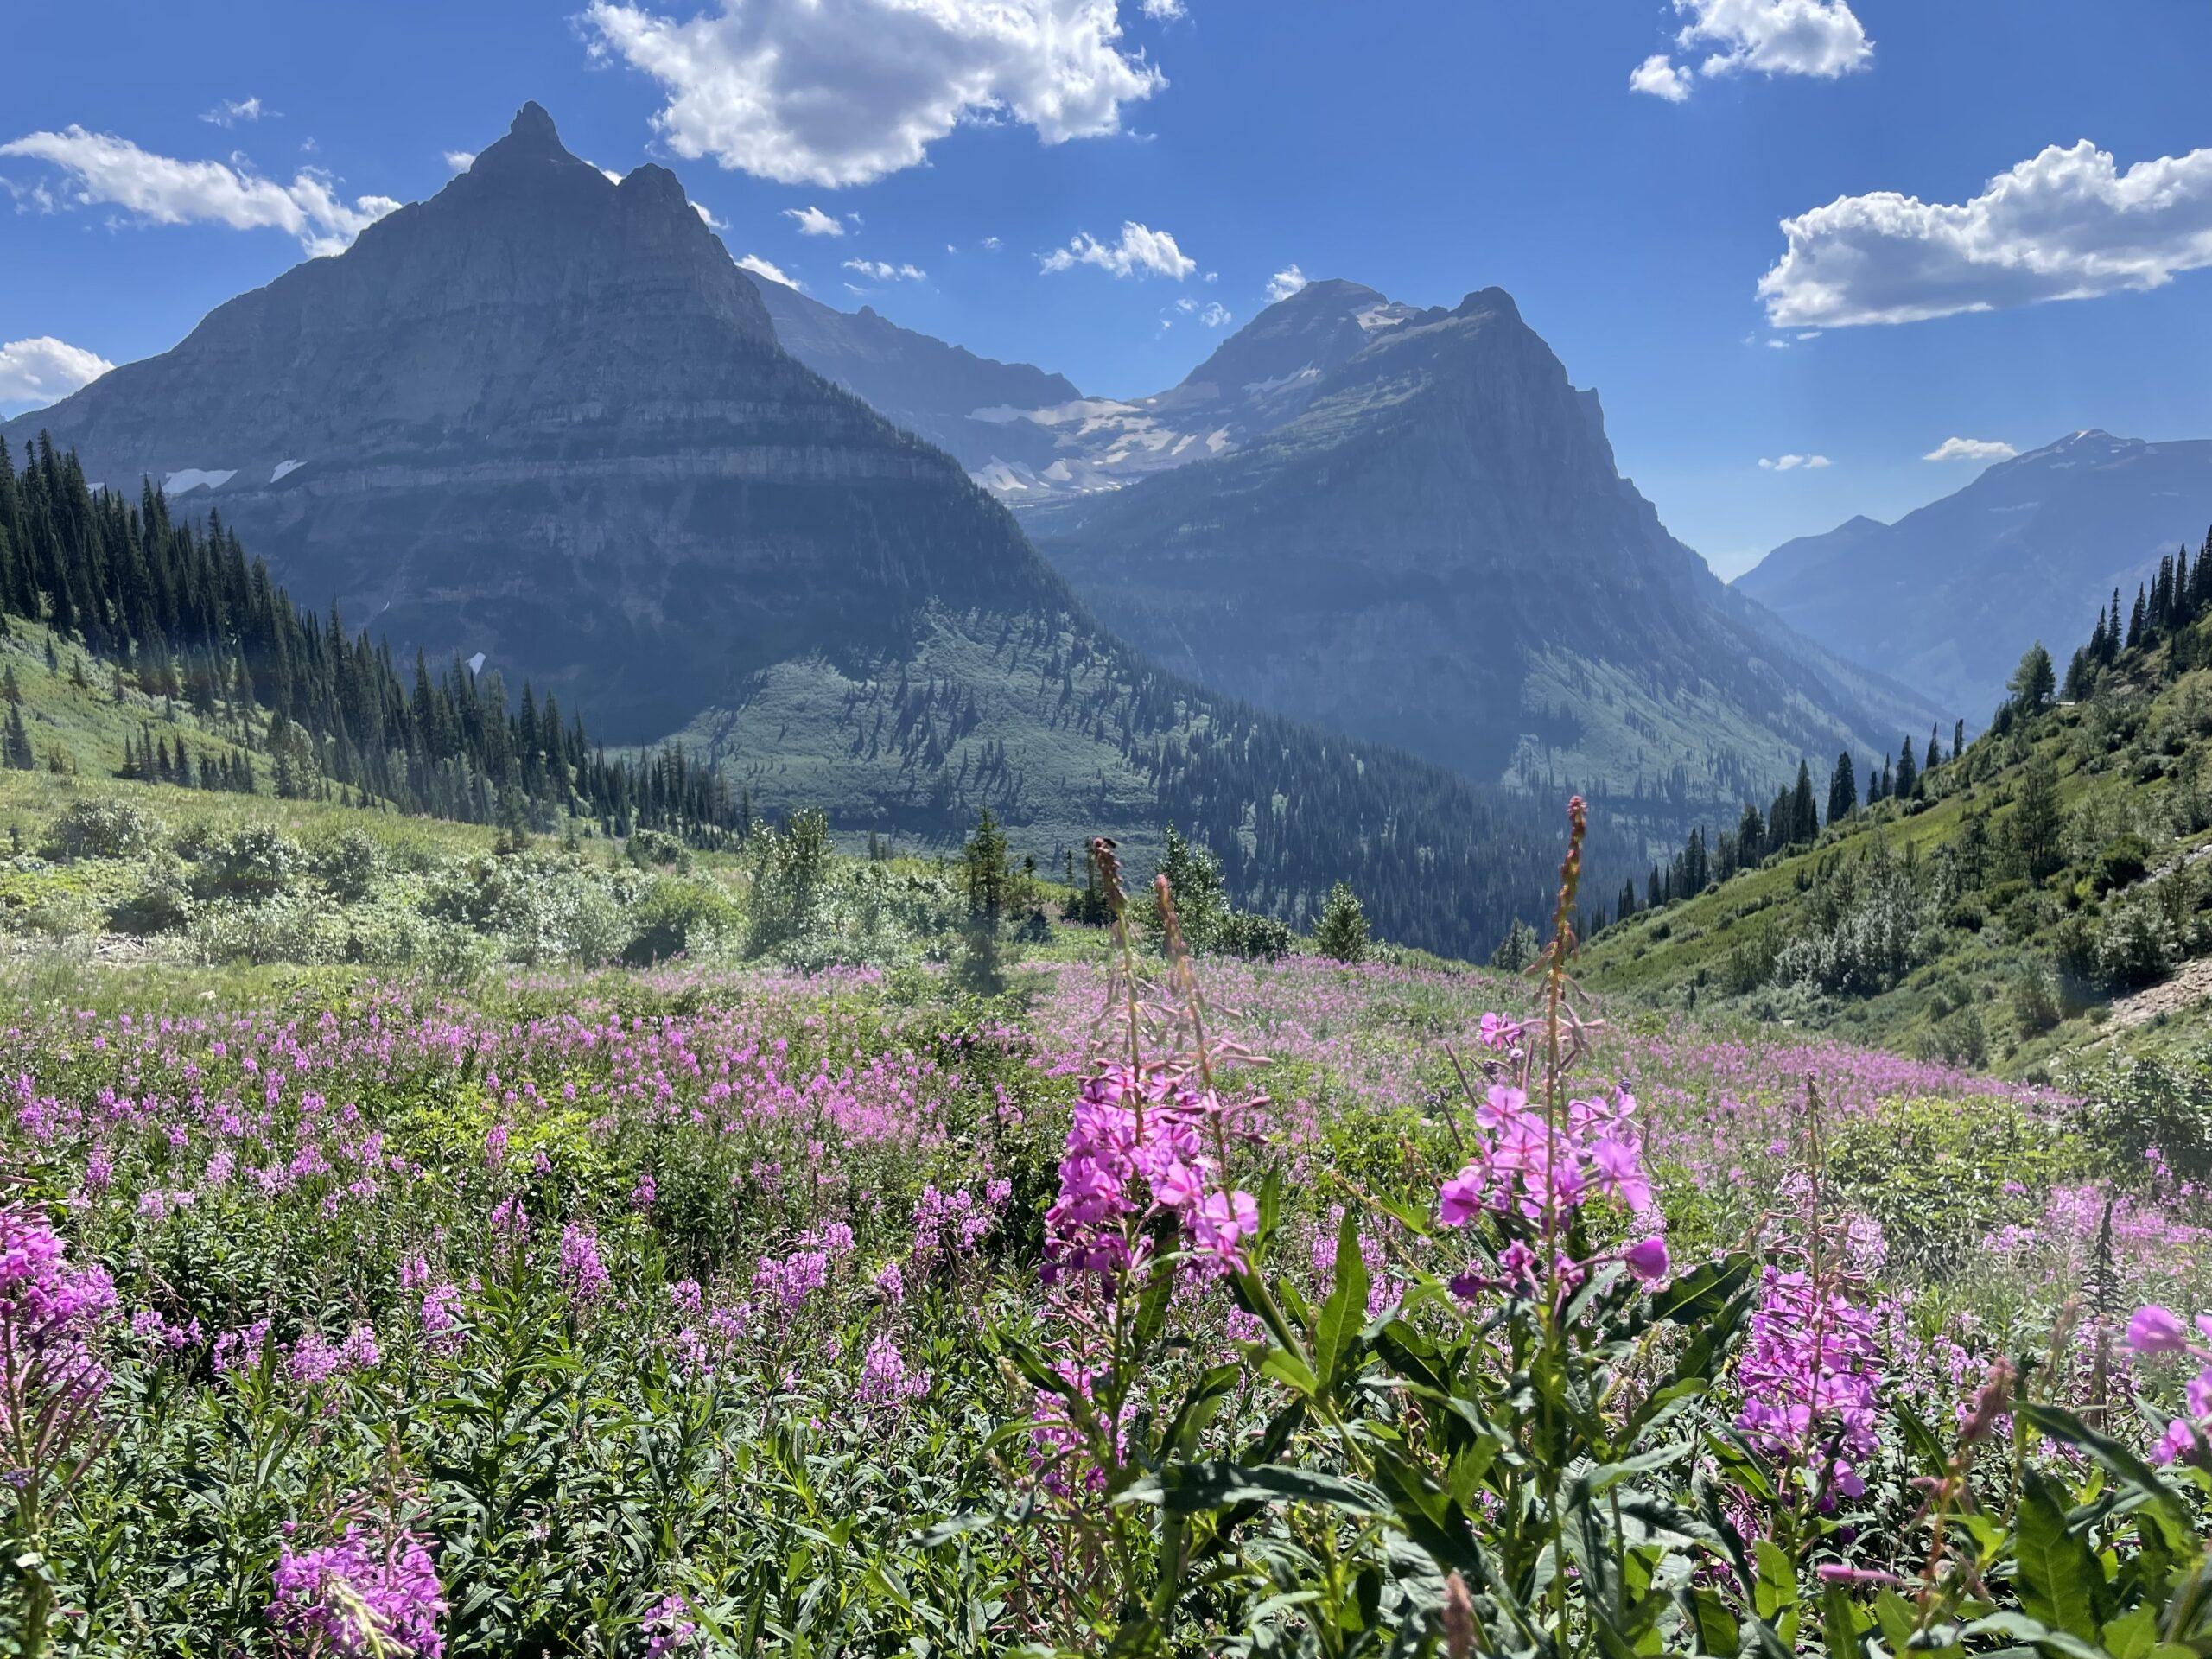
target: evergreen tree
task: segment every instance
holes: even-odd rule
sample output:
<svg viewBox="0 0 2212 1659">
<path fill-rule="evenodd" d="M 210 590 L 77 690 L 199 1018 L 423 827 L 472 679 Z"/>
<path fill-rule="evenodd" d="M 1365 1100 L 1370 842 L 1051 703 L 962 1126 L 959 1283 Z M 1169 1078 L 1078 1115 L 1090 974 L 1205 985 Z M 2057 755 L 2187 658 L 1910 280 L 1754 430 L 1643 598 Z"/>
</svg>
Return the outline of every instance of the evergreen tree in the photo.
<svg viewBox="0 0 2212 1659">
<path fill-rule="evenodd" d="M 2139 584 L 2139 590 L 2130 617 L 2126 637 L 2126 645 L 2132 649 L 2142 645 L 2147 623 L 2147 611 L 2146 593 L 2144 586 Z"/>
<path fill-rule="evenodd" d="M 2039 641 L 2030 647 L 2023 656 L 2008 685 L 2014 709 L 2021 715 L 2035 715 L 2049 707 L 2057 686 L 2050 655 Z"/>
<path fill-rule="evenodd" d="M 1208 849 L 1191 843 L 1170 823 L 1165 832 L 1159 874 L 1166 876 L 1185 946 L 1195 955 L 1214 950 L 1228 912 L 1219 861 Z M 1147 934 L 1157 948 L 1165 943 L 1165 917 L 1155 893 L 1145 912 Z"/>
<path fill-rule="evenodd" d="M 1007 840 L 988 806 L 981 811 L 975 830 L 963 848 L 961 864 L 967 914 L 958 976 L 964 988 L 981 995 L 995 995 L 1006 988 L 1002 943 L 1005 920 L 1012 906 L 1014 883 Z"/>
<path fill-rule="evenodd" d="M 1955 761 L 1963 754 L 1964 742 L 1964 721 L 1962 718 L 1955 720 L 1954 735 L 1950 758 Z"/>
<path fill-rule="evenodd" d="M 1926 747 L 1923 772 L 1935 771 L 1943 762 L 1936 726 L 1931 725 L 1930 735 Z"/>
<path fill-rule="evenodd" d="M 1827 821 L 1831 825 L 1848 817 L 1856 810 L 1858 804 L 1858 791 L 1853 764 L 1847 751 L 1840 753 L 1833 772 L 1828 792 Z"/>
<path fill-rule="evenodd" d="M 2040 757 L 2030 765 L 2022 781 L 2010 826 L 2012 849 L 2018 869 L 2030 880 L 2041 881 L 2063 865 L 2063 819 L 2056 766 Z"/>
<path fill-rule="evenodd" d="M 1802 758 L 1796 786 L 1791 797 L 1792 842 L 1811 842 L 1818 837 L 1820 824 L 1808 762 Z"/>
<path fill-rule="evenodd" d="M 1913 794 L 1917 778 L 1917 764 L 1915 757 L 1913 740 L 1908 734 L 1902 743 L 1897 766 L 1896 792 L 1900 798 L 1909 798 Z"/>
<path fill-rule="evenodd" d="M 1332 888 L 1314 933 L 1315 948 L 1323 956 L 1346 963 L 1358 963 L 1366 958 L 1369 944 L 1368 925 L 1361 902 L 1349 884 L 1339 880 Z"/>
</svg>

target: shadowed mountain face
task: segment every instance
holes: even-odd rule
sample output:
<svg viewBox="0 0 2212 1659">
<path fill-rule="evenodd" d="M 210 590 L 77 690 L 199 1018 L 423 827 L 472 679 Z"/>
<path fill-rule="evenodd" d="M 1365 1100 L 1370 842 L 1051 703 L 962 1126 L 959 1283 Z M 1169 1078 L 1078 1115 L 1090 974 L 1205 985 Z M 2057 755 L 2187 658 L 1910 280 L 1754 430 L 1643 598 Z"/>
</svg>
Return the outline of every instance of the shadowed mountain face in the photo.
<svg viewBox="0 0 2212 1659">
<path fill-rule="evenodd" d="M 783 353 L 755 287 L 690 208 L 673 174 L 647 165 L 616 184 L 564 150 L 546 113 L 535 105 L 441 194 L 373 225 L 344 256 L 310 262 L 215 310 L 173 352 L 117 370 L 61 404 L 5 429 L 18 444 L 39 429 L 80 453 L 90 477 L 129 487 L 142 475 L 200 486 L 181 505 L 215 506 L 309 603 L 330 598 L 404 647 L 474 655 L 598 710 L 606 736 L 643 741 L 677 728 L 704 705 L 738 698 L 751 676 L 797 653 L 894 650 L 924 604 L 1052 605 L 1063 592 L 1012 523 L 942 457 Z"/>
<path fill-rule="evenodd" d="M 1901 691 L 1829 658 L 1719 583 L 1617 470 L 1594 392 L 1580 391 L 1501 289 L 1484 289 L 1452 309 L 1413 310 L 1351 283 L 1314 283 L 1257 319 L 1166 400 L 1209 387 L 1214 407 L 1243 411 L 1234 448 L 1120 489 L 1025 508 L 1024 520 L 1042 549 L 1109 625 L 1159 659 L 1217 688 L 1351 732 L 1403 745 L 1471 776 L 1687 798 L 1758 798 L 1805 756 L 1888 747 L 1935 716 Z"/>
<path fill-rule="evenodd" d="M 2163 556 L 2200 543 L 2212 518 L 2212 441 L 2147 442 L 2089 429 L 1989 467 L 1965 487 L 1888 525 L 1860 516 L 1823 535 L 1796 539 L 1777 549 L 1734 585 L 1808 636 L 1972 715 L 1985 717 L 2003 696 L 2005 682 L 2027 645 L 2040 639 L 2060 661 L 2090 634 L 2100 606 L 2120 586 L 2124 607 Z"/>
<path fill-rule="evenodd" d="M 950 845 L 990 805 L 1020 847 L 1057 866 L 1096 833 L 1119 836 L 1141 872 L 1171 819 L 1217 850 L 1239 901 L 1304 920 L 1338 878 L 1352 876 L 1386 936 L 1446 951 L 1486 953 L 1516 914 L 1538 914 L 1556 869 L 1563 824 L 1557 801 L 1503 798 L 1408 754 L 1283 721 L 1159 671 L 1096 625 L 1002 507 L 955 461 L 785 353 L 760 296 L 661 168 L 642 167 L 617 185 L 566 152 L 535 105 L 438 196 L 378 221 L 343 256 L 311 262 L 216 310 L 171 353 L 114 371 L 62 403 L 0 429 L 19 447 L 42 429 L 133 499 L 142 475 L 167 483 L 177 514 L 217 510 L 297 598 L 440 660 L 458 652 L 585 712 L 599 738 L 635 743 L 676 734 L 767 814 L 819 805 L 840 830 Z M 1053 378 L 815 316 L 853 384 L 895 404 L 898 386 L 942 378 L 950 397 L 1072 391 Z M 1591 855 L 1599 868 L 1636 858 L 1606 825 Z"/>
</svg>

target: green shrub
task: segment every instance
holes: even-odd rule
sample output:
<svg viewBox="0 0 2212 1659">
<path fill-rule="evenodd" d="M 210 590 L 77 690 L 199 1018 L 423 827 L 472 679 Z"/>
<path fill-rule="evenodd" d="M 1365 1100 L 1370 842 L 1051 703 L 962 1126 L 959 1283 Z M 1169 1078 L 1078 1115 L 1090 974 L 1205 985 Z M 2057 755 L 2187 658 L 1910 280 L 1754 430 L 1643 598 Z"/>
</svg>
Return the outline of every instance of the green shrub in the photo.
<svg viewBox="0 0 2212 1659">
<path fill-rule="evenodd" d="M 227 836 L 209 845 L 202 857 L 194 883 L 196 895 L 203 899 L 251 902 L 269 899 L 284 892 L 307 863 L 303 849 L 270 823 L 257 820 L 240 826 Z"/>
<path fill-rule="evenodd" d="M 46 855 L 65 861 L 93 858 L 118 859 L 134 856 L 149 848 L 162 831 L 160 821 L 129 801 L 116 799 L 89 799 L 74 802 L 54 818 L 41 847 Z"/>
<path fill-rule="evenodd" d="M 2179 1056 L 2144 1058 L 2120 1056 L 2075 1065 L 2061 1081 L 2083 1099 L 2075 1118 L 2082 1135 L 2111 1178 L 2138 1187 L 2152 1179 L 2156 1170 L 2151 1154 L 2182 1179 L 2202 1184 L 2212 1180 L 2212 1045 L 2201 1045 Z"/>
<path fill-rule="evenodd" d="M 196 906 L 190 893 L 189 874 L 173 853 L 157 855 L 150 862 L 144 880 L 131 894 L 112 907 L 108 913 L 108 925 L 119 932 L 144 936 L 179 931 L 189 925 Z"/>
<path fill-rule="evenodd" d="M 737 911 L 719 888 L 708 882 L 677 878 L 663 878 L 656 880 L 632 912 L 632 932 L 622 952 L 623 959 L 634 964 L 662 961 L 690 952 L 736 925 Z"/>
<path fill-rule="evenodd" d="M 360 902 L 370 897 L 385 874 L 386 861 L 379 842 L 365 830 L 357 828 L 347 830 L 315 850 L 311 861 L 315 874 L 333 898 L 345 903 Z"/>
<path fill-rule="evenodd" d="M 2141 836 L 2132 832 L 2119 836 L 2105 844 L 2092 863 L 2091 880 L 2098 894 L 2130 886 L 2141 879 L 2147 869 L 2152 849 Z"/>
<path fill-rule="evenodd" d="M 1332 889 L 1314 934 L 1315 947 L 1321 955 L 1349 964 L 1364 961 L 1369 949 L 1368 925 L 1358 898 L 1347 882 L 1338 881 Z"/>
<path fill-rule="evenodd" d="M 1291 954 L 1295 946 L 1295 936 L 1289 925 L 1275 917 L 1246 912 L 1231 912 L 1222 924 L 1217 947 L 1225 953 L 1251 960 L 1275 961 Z"/>
</svg>

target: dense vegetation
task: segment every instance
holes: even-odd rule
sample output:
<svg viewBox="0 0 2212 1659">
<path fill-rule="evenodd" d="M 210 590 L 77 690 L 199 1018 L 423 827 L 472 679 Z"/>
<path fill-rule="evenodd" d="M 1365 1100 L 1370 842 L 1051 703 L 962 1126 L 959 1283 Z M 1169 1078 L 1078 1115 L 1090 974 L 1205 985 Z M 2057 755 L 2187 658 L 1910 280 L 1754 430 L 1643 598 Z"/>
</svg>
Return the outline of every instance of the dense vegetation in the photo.
<svg viewBox="0 0 2212 1659">
<path fill-rule="evenodd" d="M 2198 858 L 2212 825 L 2212 579 L 2184 553 L 2167 563 L 2124 620 L 2116 594 L 2061 679 L 2040 644 L 2029 649 L 1986 734 L 1947 753 L 1933 739 L 1916 765 L 1911 741 L 1875 774 L 1867 800 L 1856 800 L 1848 757 L 1839 760 L 1824 828 L 1795 823 L 1784 843 L 1748 807 L 1739 830 L 1694 841 L 1649 882 L 1646 905 L 1598 938 L 1588 969 L 1593 985 L 1674 1001 L 1814 1023 L 1964 1061 L 2031 1070 L 2094 1037 L 2139 1031 L 2171 1047 L 2196 1029 L 2196 963 L 2212 954 L 2212 896 Z"/>
<path fill-rule="evenodd" d="M 30 958 L 0 1049 L 18 1102 L 0 1134 L 16 1186 L 0 1214 L 0 1431 L 16 1470 L 0 1633 L 11 1651 L 440 1655 L 1368 1654 L 1827 1653 L 1838 1659 L 2028 1647 L 2066 1658 L 2175 1659 L 2210 1647 L 2201 1547 L 2212 1510 L 2212 1373 L 2184 1315 L 2212 1302 L 2212 1243 L 2199 1190 L 2141 1155 L 2132 1113 L 1870 1052 L 1580 1022 L 1562 983 L 1382 964 L 1185 956 L 1180 909 L 1122 899 L 1109 849 L 1059 904 L 1095 902 L 1127 928 L 1055 925 L 988 823 L 937 882 L 952 938 L 994 929 L 1014 994 L 979 1001 L 950 971 L 541 970 L 435 990 L 347 969 L 92 968 Z M 11 785 L 16 825 L 69 870 L 128 861 L 90 839 L 154 791 L 36 777 Z M 212 868 L 289 831 L 272 810 L 391 831 L 374 814 L 217 797 L 236 828 L 205 841 Z M 790 870 L 744 873 L 709 855 L 747 928 L 789 926 Z M 1233 934 L 1202 851 L 1185 843 L 1174 861 L 1198 930 Z"/>
</svg>

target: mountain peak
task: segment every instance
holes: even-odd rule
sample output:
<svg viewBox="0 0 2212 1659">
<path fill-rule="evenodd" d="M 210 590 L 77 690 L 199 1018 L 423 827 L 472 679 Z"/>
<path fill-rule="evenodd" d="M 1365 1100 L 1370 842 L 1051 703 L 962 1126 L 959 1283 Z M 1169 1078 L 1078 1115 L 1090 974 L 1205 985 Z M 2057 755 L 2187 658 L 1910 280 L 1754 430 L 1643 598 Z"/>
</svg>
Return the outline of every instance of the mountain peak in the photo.
<svg viewBox="0 0 2212 1659">
<path fill-rule="evenodd" d="M 533 100 L 526 102 L 517 113 L 510 127 L 508 137 L 535 149 L 563 149 L 557 130 L 549 112 L 539 104 Z"/>
<path fill-rule="evenodd" d="M 1501 315 L 1516 323 L 1523 321 L 1512 296 L 1503 288 L 1494 285 L 1467 294 L 1458 308 L 1458 315 L 1464 315 L 1488 313 Z"/>
</svg>

